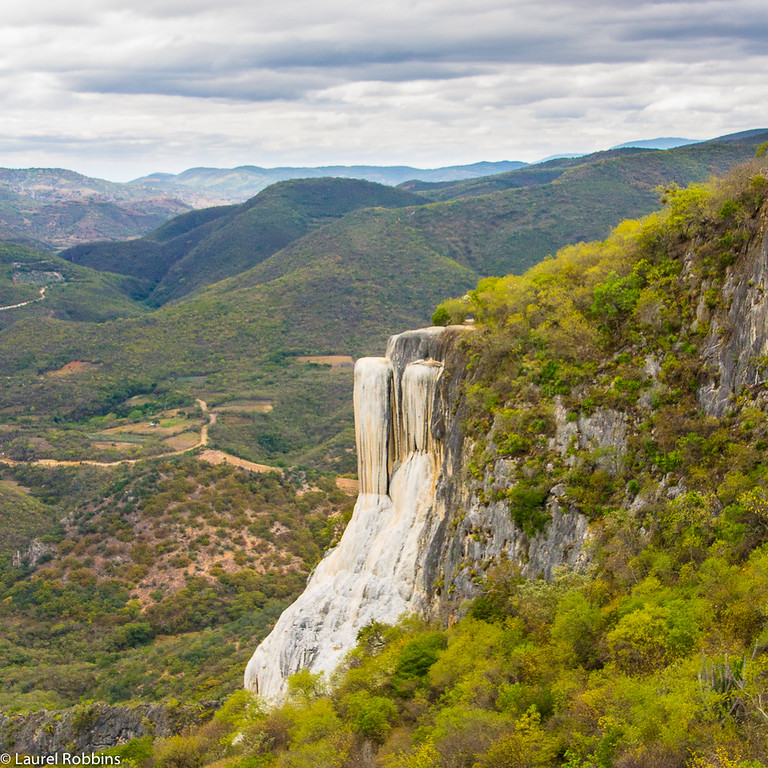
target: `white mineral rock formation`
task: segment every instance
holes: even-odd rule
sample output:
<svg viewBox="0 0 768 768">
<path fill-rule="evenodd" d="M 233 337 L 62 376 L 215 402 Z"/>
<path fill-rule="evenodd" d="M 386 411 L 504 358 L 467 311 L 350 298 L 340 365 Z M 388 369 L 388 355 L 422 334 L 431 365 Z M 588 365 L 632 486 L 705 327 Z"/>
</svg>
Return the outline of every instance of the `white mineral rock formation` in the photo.
<svg viewBox="0 0 768 768">
<path fill-rule="evenodd" d="M 359 630 L 374 620 L 392 624 L 403 614 L 421 609 L 427 599 L 423 573 L 423 542 L 436 527 L 434 495 L 442 448 L 432 429 L 435 411 L 440 409 L 437 385 L 444 366 L 435 358 L 444 328 L 432 328 L 392 337 L 385 358 L 362 358 L 356 363 L 354 401 L 360 492 L 352 517 L 338 546 L 327 554 L 314 571 L 303 594 L 281 616 L 270 635 L 258 646 L 245 671 L 245 686 L 267 700 L 278 700 L 285 694 L 288 676 L 305 667 L 314 672 L 331 673 L 355 643 Z"/>
</svg>

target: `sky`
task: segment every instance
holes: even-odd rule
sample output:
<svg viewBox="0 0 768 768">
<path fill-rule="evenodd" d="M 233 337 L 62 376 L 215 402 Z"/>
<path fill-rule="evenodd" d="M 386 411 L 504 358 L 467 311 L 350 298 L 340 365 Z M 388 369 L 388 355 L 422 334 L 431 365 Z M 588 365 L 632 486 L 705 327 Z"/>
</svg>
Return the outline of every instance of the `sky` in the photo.
<svg viewBox="0 0 768 768">
<path fill-rule="evenodd" d="M 671 136 L 701 139 L 768 125 L 768 52 L 768 8 L 763 0 L 632 0 L 461 0 L 182 0 L 33 0 L 4 8 L 0 42 L 0 167 L 61 167 L 120 182 L 158 171 L 175 173 L 194 166 L 371 164 L 434 167 L 488 160 L 537 160 L 553 154 L 589 152 L 632 140 Z"/>
</svg>

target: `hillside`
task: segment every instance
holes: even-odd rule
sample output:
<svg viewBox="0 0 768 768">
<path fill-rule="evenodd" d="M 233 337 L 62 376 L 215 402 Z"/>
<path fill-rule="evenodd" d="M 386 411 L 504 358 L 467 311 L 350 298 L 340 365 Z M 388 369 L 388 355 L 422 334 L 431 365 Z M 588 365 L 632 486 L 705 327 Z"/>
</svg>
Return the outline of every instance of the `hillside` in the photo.
<svg viewBox="0 0 768 768">
<path fill-rule="evenodd" d="M 306 670 L 290 678 L 288 701 L 270 709 L 240 690 L 227 698 L 207 725 L 171 739 L 145 738 L 116 752 L 168 765 L 293 766 L 471 768 L 764 768 L 768 746 L 765 710 L 768 639 L 766 544 L 768 409 L 764 359 L 768 169 L 763 161 L 739 168 L 722 183 L 668 192 L 664 211 L 622 224 L 601 241 L 568 246 L 523 275 L 486 279 L 436 309 L 435 322 L 460 322 L 471 313 L 476 331 L 452 334 L 457 344 L 443 349 L 445 374 L 435 396 L 445 410 L 428 422 L 437 460 L 446 462 L 436 487 L 444 515 L 431 519 L 441 545 L 421 575 L 431 584 L 425 614 L 388 627 L 374 620 L 357 635 L 357 645 L 330 682 Z M 250 475 L 185 458 L 105 473 L 96 469 L 13 468 L 12 501 L 61 521 L 41 543 L 49 549 L 3 565 L 3 659 L 11 669 L 3 693 L 6 707 L 40 709 L 95 698 L 111 702 L 177 697 L 200 702 L 237 688 L 245 659 L 334 535 L 350 506 L 328 476 Z M 266 286 L 311 269 L 300 241 L 255 268 Z M 274 357 L 271 374 L 299 374 L 299 362 Z M 0 722 L 0 738 L 20 732 L 20 719 Z M 232 280 L 204 294 L 213 308 L 217 293 L 236 292 Z M 90 723 L 98 713 L 84 703 L 73 712 Z M 337 244 L 344 218 L 323 229 Z M 66 658 L 52 642 L 54 632 L 68 640 Z M 372 272 L 376 255 L 359 262 L 360 273 Z M 184 309 L 183 303 L 152 314 L 159 319 Z"/>
<path fill-rule="evenodd" d="M 248 646 L 259 639 L 289 599 L 298 592 L 324 547 L 330 544 L 348 512 L 349 498 L 327 478 L 298 475 L 286 479 L 276 473 L 254 474 L 226 465 L 213 465 L 189 457 L 111 470 L 92 467 L 49 469 L 32 467 L 3 472 L 17 479 L 0 481 L 0 507 L 6 539 L 0 549 L 0 589 L 3 595 L 0 653 L 4 670 L 1 711 L 56 709 L 76 704 L 82 697 L 107 701 L 220 698 L 237 689 Z M 232 647 L 243 644 L 240 654 Z"/>
<path fill-rule="evenodd" d="M 509 189 L 547 184 L 556 179 L 570 168 L 590 164 L 604 160 L 638 154 L 648 154 L 647 150 L 634 147 L 628 147 L 590 153 L 585 155 L 560 156 L 521 168 L 480 179 L 476 179 L 440 182 L 408 181 L 401 184 L 401 188 L 419 192 L 425 197 L 435 201 L 461 198 Z"/>
<path fill-rule="evenodd" d="M 0 169 L 0 239 L 26 244 L 36 248 L 53 251 L 89 240 L 116 240 L 132 238 L 150 231 L 166 220 L 190 209 L 189 205 L 177 199 L 140 186 L 131 186 L 88 177 L 64 169 Z"/>
<path fill-rule="evenodd" d="M 367 207 L 399 207 L 420 202 L 419 198 L 407 192 L 364 181 L 332 179 L 278 183 L 242 205 L 194 211 L 172 220 L 141 239 L 126 243 L 96 243 L 78 246 L 61 254 L 63 258 L 98 269 L 145 278 L 153 281 L 147 302 L 156 306 L 181 297 L 199 288 L 247 270 L 309 232 L 354 210 Z"/>
<path fill-rule="evenodd" d="M 480 179 L 441 184 L 404 184 L 404 188 L 416 191 L 432 200 L 452 200 L 522 187 L 535 186 L 552 182 L 568 183 L 572 178 L 583 182 L 593 174 L 592 182 L 598 186 L 603 179 L 614 178 L 626 186 L 626 191 L 642 195 L 644 205 L 655 204 L 652 194 L 655 186 L 673 181 L 682 186 L 707 180 L 710 175 L 721 175 L 738 162 L 745 161 L 754 155 L 754 149 L 768 139 L 768 130 L 746 132 L 664 150 L 652 150 L 635 147 L 621 147 L 576 158 L 558 158 L 499 175 Z"/>
<path fill-rule="evenodd" d="M 384 323 L 407 326 L 426 322 L 434 305 L 449 293 L 464 292 L 476 279 L 476 273 L 433 251 L 415 231 L 407 238 L 389 239 L 387 212 L 363 210 L 346 216 L 274 255 L 260 265 L 184 301 L 163 307 L 142 318 L 120 319 L 101 324 L 67 323 L 37 316 L 15 324 L 0 335 L 3 374 L 13 377 L 0 393 L 0 408 L 35 407 L 35 416 L 15 423 L 16 438 L 57 434 L 67 423 L 74 439 L 95 431 L 86 422 L 111 413 L 130 397 L 178 392 L 210 402 L 236 398 L 272 403 L 272 410 L 240 418 L 239 437 L 229 426 L 235 418 L 224 417 L 210 433 L 217 447 L 234 450 L 245 458 L 258 462 L 322 463 L 348 471 L 351 369 L 301 361 L 301 356 L 356 355 L 385 339 Z M 90 367 L 63 378 L 50 375 L 73 361 L 88 362 Z M 367 223 L 364 229 L 358 226 L 358 217 Z"/>
<path fill-rule="evenodd" d="M 0 239 L 15 242 L 46 251 L 54 251 L 87 242 L 128 240 L 147 234 L 168 220 L 187 211 L 223 204 L 241 203 L 275 182 L 295 178 L 316 178 L 332 176 L 368 180 L 391 185 L 413 178 L 429 180 L 473 178 L 520 167 L 522 162 L 483 163 L 423 171 L 406 167 L 344 167 L 259 169 L 251 166 L 234 169 L 192 169 L 176 176 L 169 174 L 156 174 L 128 183 L 119 183 L 85 176 L 69 170 L 54 168 L 0 169 Z"/>
<path fill-rule="evenodd" d="M 75 265 L 56 256 L 11 243 L 0 243 L 0 329 L 8 327 L 19 320 L 40 317 L 79 322 L 102 322 L 116 318 L 136 316 L 148 312 L 147 308 L 133 300 L 143 291 L 140 281 L 120 275 L 104 273 Z"/>
<path fill-rule="evenodd" d="M 407 167 L 349 166 L 327 166 L 315 168 L 282 168 L 268 169 L 246 166 L 234 169 L 196 168 L 177 174 L 156 174 L 124 184 L 91 178 L 64 169 L 0 169 L 0 238 L 51 251 L 93 241 L 117 241 L 140 237 L 187 209 L 245 201 L 275 182 L 296 178 L 316 179 L 329 176 L 366 180 L 389 185 L 401 184 L 434 200 L 445 200 L 552 182 L 573 165 L 587 164 L 616 155 L 630 155 L 643 151 L 636 148 L 616 148 L 607 152 L 581 158 L 559 159 L 530 166 L 515 162 L 481 163 L 426 170 Z M 688 157 L 692 165 L 686 170 L 674 167 L 661 174 L 682 184 L 706 178 L 707 173 L 724 171 L 729 161 L 727 157 L 704 159 L 702 168 L 695 152 Z M 756 145 L 759 130 L 713 140 L 716 144 Z M 729 162 L 746 158 L 733 150 Z M 679 151 L 677 147 L 657 153 L 662 156 Z M 639 210 L 625 215 L 638 215 Z"/>
<path fill-rule="evenodd" d="M 177 197 L 193 205 L 239 203 L 255 195 L 265 188 L 279 181 L 328 177 L 359 179 L 394 186 L 410 180 L 419 180 L 429 182 L 451 181 L 495 174 L 525 166 L 525 163 L 513 161 L 479 162 L 467 165 L 430 169 L 422 169 L 406 166 L 340 166 L 263 168 L 255 166 L 242 166 L 230 169 L 210 168 L 191 168 L 179 174 L 156 173 L 137 179 L 129 184 L 154 189 L 163 194 Z"/>
</svg>

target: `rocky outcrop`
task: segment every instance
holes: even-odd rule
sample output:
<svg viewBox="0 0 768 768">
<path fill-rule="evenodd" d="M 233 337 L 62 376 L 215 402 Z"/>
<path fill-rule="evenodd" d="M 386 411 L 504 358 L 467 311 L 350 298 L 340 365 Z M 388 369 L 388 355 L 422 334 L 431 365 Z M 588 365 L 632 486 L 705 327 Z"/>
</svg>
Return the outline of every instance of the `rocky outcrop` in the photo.
<svg viewBox="0 0 768 768">
<path fill-rule="evenodd" d="M 214 707 L 202 704 L 198 706 L 175 706 L 162 704 L 129 706 L 112 706 L 102 703 L 93 703 L 62 711 L 52 712 L 43 710 L 27 715 L 0 715 L 0 752 L 33 755 L 50 755 L 62 752 L 92 752 L 123 744 L 141 736 L 167 737 L 180 733 L 188 727 L 198 725 L 211 717 Z"/>
<path fill-rule="evenodd" d="M 755 387 L 768 382 L 768 303 L 765 299 L 768 288 L 768 236 L 766 232 L 766 220 L 764 212 L 757 230 L 744 254 L 728 272 L 721 293 L 720 308 L 714 313 L 702 358 L 710 372 L 710 378 L 699 388 L 698 399 L 707 414 L 720 417 L 726 412 L 733 396 L 744 387 Z"/>
<path fill-rule="evenodd" d="M 568 464 L 573 464 L 575 450 L 591 450 L 599 453 L 595 461 L 600 468 L 614 469 L 616 464 L 627 451 L 627 415 L 614 409 L 601 408 L 589 415 L 579 414 L 575 420 L 569 421 L 560 396 L 554 396 L 554 412 L 556 427 L 555 437 L 550 440 L 550 447 L 558 451 Z"/>
<path fill-rule="evenodd" d="M 17 568 L 21 567 L 25 563 L 31 567 L 35 566 L 47 556 L 54 552 L 54 548 L 35 538 L 28 545 L 24 550 L 17 550 L 13 557 L 12 562 L 13 566 Z"/>
<path fill-rule="evenodd" d="M 432 590 L 432 573 L 425 565 L 446 509 L 435 504 L 435 488 L 442 463 L 445 409 L 441 393 L 446 350 L 461 330 L 433 328 L 392 337 L 385 358 L 363 358 L 356 363 L 354 399 L 360 490 L 354 513 L 338 546 L 326 555 L 309 579 L 305 592 L 282 614 L 272 632 L 256 650 L 245 671 L 245 685 L 267 699 L 278 699 L 285 693 L 287 677 L 302 668 L 330 674 L 355 643 L 359 630 L 374 620 L 392 623 L 408 612 L 426 613 Z"/>
<path fill-rule="evenodd" d="M 577 568 L 588 562 L 584 544 L 589 538 L 587 518 L 574 506 L 568 504 L 557 494 L 565 492 L 563 486 L 554 486 L 546 502 L 549 522 L 544 531 L 530 537 L 512 520 L 507 503 L 503 501 L 484 503 L 476 492 L 467 494 L 468 510 L 465 516 L 456 522 L 454 531 L 435 550 L 433 556 L 438 566 L 442 596 L 435 598 L 432 607 L 435 614 L 451 613 L 464 601 L 477 595 L 479 591 L 479 578 L 490 564 L 505 559 L 517 565 L 522 575 L 532 578 L 539 576 L 550 578 L 556 568 L 563 566 Z"/>
<path fill-rule="evenodd" d="M 299 599 L 283 613 L 273 630 L 255 652 L 245 673 L 245 686 L 271 701 L 284 695 L 288 677 L 300 669 L 331 673 L 355 643 L 359 630 L 374 620 L 391 624 L 408 612 L 428 617 L 444 615 L 478 593 L 478 575 L 490 562 L 506 557 L 519 564 L 525 575 L 550 577 L 557 566 L 577 566 L 584 561 L 583 545 L 588 535 L 587 520 L 565 498 L 564 489 L 554 486 L 545 504 L 552 518 L 544 531 L 530 538 L 515 524 L 505 501 L 489 502 L 485 492 L 488 482 L 471 481 L 466 466 L 469 450 L 463 430 L 462 380 L 467 366 L 461 350 L 461 336 L 472 331 L 462 326 L 411 331 L 390 338 L 385 357 L 359 359 L 355 372 L 355 411 L 360 491 L 353 516 L 338 546 L 320 562 Z M 620 414 L 606 413 L 587 417 L 574 434 L 576 441 L 604 443 L 606 439 L 619 452 L 626 442 L 626 427 Z M 500 458 L 493 467 L 494 483 L 514 483 L 514 466 Z"/>
</svg>

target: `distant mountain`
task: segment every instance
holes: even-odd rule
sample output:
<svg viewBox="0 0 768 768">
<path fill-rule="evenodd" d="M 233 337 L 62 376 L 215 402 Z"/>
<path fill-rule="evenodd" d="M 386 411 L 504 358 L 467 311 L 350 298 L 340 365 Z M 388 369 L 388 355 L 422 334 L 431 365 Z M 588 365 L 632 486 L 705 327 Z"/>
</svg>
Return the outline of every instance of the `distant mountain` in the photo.
<svg viewBox="0 0 768 768">
<path fill-rule="evenodd" d="M 16 169 L 0 168 L 0 188 L 31 199 L 43 204 L 51 204 L 87 198 L 96 198 L 104 202 L 122 202 L 128 200 L 147 199 L 148 189 L 139 185 L 131 186 L 124 184 L 85 176 L 70 170 L 54 168 L 40 168 Z"/>
<path fill-rule="evenodd" d="M 584 153 L 556 153 L 551 155 L 547 156 L 532 164 L 535 165 L 553 160 L 568 159 L 581 157 L 585 157 Z"/>
<path fill-rule="evenodd" d="M 251 197 L 275 182 L 294 179 L 330 177 L 358 179 L 394 186 L 410 180 L 434 182 L 462 180 L 497 174 L 524 167 L 526 163 L 514 161 L 480 162 L 467 165 L 453 166 L 431 169 L 420 169 L 408 166 L 346 166 L 296 167 L 263 168 L 249 165 L 231 169 L 209 168 L 193 168 L 177 174 L 158 173 L 143 177 L 129 183 L 181 199 L 194 206 L 241 202 Z"/>
<path fill-rule="evenodd" d="M 714 139 L 704 141 L 669 137 L 635 141 L 628 142 L 617 145 L 611 149 L 634 148 L 659 149 L 663 150 L 692 144 L 717 142 L 721 143 L 744 142 L 766 133 L 768 129 L 763 128 L 761 129 L 751 129 L 721 136 Z"/>
<path fill-rule="evenodd" d="M 688 139 L 676 137 L 663 137 L 651 139 L 643 140 L 638 140 L 622 143 L 611 148 L 614 149 L 619 149 L 632 147 L 635 148 L 656 149 L 663 150 L 691 144 L 697 143 L 697 140 Z"/>
<path fill-rule="evenodd" d="M 0 169 L 0 239 L 24 244 L 50 251 L 93 240 L 120 240 L 137 237 L 152 230 L 165 221 L 190 209 L 191 205 L 139 185 L 132 186 L 92 178 L 64 169 Z"/>
<path fill-rule="evenodd" d="M 423 193 L 431 199 L 455 199 L 461 197 L 468 197 L 508 189 L 536 186 L 552 182 L 570 168 L 587 165 L 617 157 L 646 152 L 635 147 L 621 150 L 609 150 L 583 155 L 563 155 L 518 169 L 488 177 L 435 183 L 419 181 L 409 181 L 400 185 L 401 188 Z"/>
<path fill-rule="evenodd" d="M 568 243 L 600 238 L 624 218 L 644 215 L 658 206 L 657 186 L 673 182 L 682 185 L 703 181 L 753 156 L 762 134 L 737 140 L 706 142 L 664 151 L 632 148 L 602 152 L 578 158 L 563 158 L 480 179 L 437 183 L 409 182 L 397 188 L 351 179 L 299 179 L 277 183 L 245 203 L 190 212 L 172 220 L 142 238 L 120 243 L 89 243 L 62 252 L 62 257 L 81 265 L 143 279 L 148 303 L 156 307 L 191 295 L 226 278 L 235 278 L 235 287 L 264 282 L 283 276 L 301 253 L 305 270 L 344 261 L 344 253 L 376 251 L 391 264 L 397 253 L 409 260 L 426 258 L 425 253 L 441 255 L 476 276 L 520 272 Z M 405 275 L 409 268 L 401 264 L 399 268 Z"/>
</svg>

